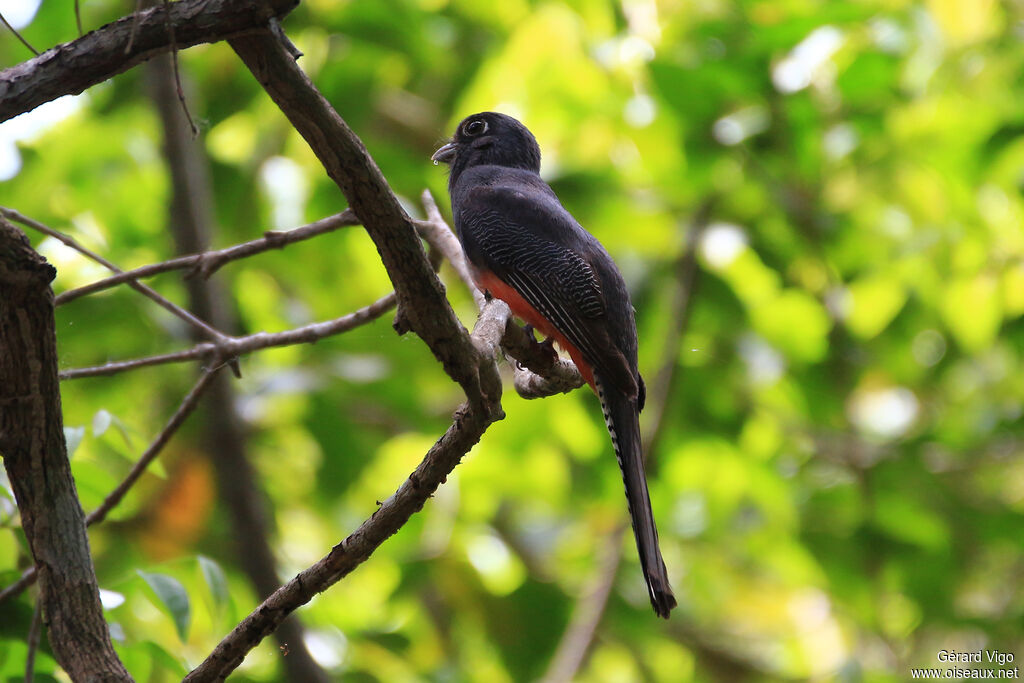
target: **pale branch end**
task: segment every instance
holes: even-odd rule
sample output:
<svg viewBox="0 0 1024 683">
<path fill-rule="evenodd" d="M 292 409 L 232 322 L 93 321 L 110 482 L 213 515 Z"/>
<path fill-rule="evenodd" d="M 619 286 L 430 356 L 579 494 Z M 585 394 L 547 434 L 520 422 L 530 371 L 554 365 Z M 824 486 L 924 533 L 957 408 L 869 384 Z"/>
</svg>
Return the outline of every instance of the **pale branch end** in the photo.
<svg viewBox="0 0 1024 683">
<path fill-rule="evenodd" d="M 520 327 L 515 323 L 504 303 L 496 302 L 505 308 L 505 330 L 501 337 L 501 347 L 504 353 L 514 359 L 514 388 L 521 397 L 531 399 L 567 392 L 583 386 L 584 382 L 573 362 L 567 359 L 554 357 L 540 349 L 535 341 Z M 474 281 L 458 238 L 441 215 L 436 203 L 428 189 L 420 196 L 429 219 L 417 223 L 424 238 L 450 262 L 460 279 L 471 293 L 482 317 L 488 302 Z"/>
</svg>

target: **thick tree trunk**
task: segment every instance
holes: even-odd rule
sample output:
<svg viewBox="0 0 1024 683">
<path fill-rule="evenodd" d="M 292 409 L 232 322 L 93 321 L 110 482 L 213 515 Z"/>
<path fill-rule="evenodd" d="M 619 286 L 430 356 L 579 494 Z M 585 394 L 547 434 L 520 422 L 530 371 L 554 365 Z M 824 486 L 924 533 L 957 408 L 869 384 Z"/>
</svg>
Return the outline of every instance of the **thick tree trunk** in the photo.
<svg viewBox="0 0 1024 683">
<path fill-rule="evenodd" d="M 57 271 L 32 249 L 25 234 L 0 217 L 0 451 L 19 506 L 23 528 L 38 569 L 41 602 L 49 640 L 57 659 L 74 681 L 131 681 L 130 677 L 114 651 L 100 602 L 82 510 L 71 474 L 64 440 L 55 335 L 53 295 L 50 285 Z"/>
</svg>

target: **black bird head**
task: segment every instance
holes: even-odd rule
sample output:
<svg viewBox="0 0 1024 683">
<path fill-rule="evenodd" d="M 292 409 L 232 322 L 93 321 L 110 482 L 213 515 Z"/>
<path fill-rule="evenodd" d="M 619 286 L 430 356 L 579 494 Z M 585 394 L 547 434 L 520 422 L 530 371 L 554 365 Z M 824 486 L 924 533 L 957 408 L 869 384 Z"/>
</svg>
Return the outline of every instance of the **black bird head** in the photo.
<svg viewBox="0 0 1024 683">
<path fill-rule="evenodd" d="M 494 112 L 483 112 L 466 117 L 459 125 L 451 142 L 441 147 L 431 156 L 434 163 L 443 162 L 451 165 L 450 183 L 454 184 L 458 176 L 467 168 L 480 165 L 491 165 L 529 170 L 539 173 L 541 156 L 539 147 L 534 137 L 524 125 L 512 117 Z"/>
</svg>

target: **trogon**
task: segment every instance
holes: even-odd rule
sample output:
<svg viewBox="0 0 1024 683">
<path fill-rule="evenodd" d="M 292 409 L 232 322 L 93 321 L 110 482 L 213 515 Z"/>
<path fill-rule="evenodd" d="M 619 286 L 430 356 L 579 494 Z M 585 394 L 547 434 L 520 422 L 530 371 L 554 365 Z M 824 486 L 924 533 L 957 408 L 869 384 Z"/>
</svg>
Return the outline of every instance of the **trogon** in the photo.
<svg viewBox="0 0 1024 683">
<path fill-rule="evenodd" d="M 630 298 L 622 276 L 604 247 L 562 206 L 552 189 L 539 175 L 541 156 L 539 146 L 530 131 L 514 118 L 493 111 L 468 116 L 459 125 L 452 141 L 434 152 L 433 161 L 450 164 L 449 189 L 455 226 L 476 283 L 480 289 L 506 302 L 514 314 L 567 350 L 583 377 L 598 396 L 624 481 L 627 501 L 642 568 L 655 613 L 665 619 L 676 604 L 662 556 L 646 483 L 638 417 L 645 400 L 645 386 L 638 370 L 636 325 Z"/>
</svg>

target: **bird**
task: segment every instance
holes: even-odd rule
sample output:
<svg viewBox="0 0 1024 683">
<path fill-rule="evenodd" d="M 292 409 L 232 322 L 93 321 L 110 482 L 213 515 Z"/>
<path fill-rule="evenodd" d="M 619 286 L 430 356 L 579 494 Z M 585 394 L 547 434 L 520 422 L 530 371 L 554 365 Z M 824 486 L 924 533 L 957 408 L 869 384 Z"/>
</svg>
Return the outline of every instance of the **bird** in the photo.
<svg viewBox="0 0 1024 683">
<path fill-rule="evenodd" d="M 646 392 L 638 367 L 638 341 L 633 307 L 623 277 L 606 249 L 565 209 L 552 189 L 540 176 L 541 152 L 534 135 L 517 118 L 491 111 L 470 115 L 459 124 L 451 141 L 436 150 L 431 161 L 450 165 L 448 184 L 455 227 L 476 285 L 488 296 L 503 300 L 533 335 L 535 329 L 566 351 L 599 399 L 624 482 L 627 503 L 641 566 L 655 614 L 667 619 L 676 602 L 661 552 L 646 480 L 639 423 Z"/>
</svg>

